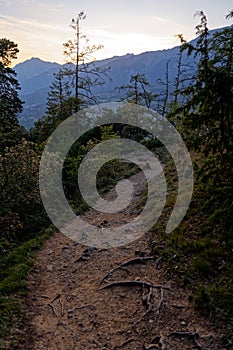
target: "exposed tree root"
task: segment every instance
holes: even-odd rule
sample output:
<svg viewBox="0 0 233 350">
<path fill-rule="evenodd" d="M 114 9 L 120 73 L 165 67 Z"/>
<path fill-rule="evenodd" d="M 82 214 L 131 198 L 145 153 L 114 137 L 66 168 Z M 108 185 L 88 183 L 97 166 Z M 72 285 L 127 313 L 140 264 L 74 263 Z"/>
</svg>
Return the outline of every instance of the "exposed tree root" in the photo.
<svg viewBox="0 0 233 350">
<path fill-rule="evenodd" d="M 178 336 L 182 337 L 186 336 L 192 338 L 197 348 L 197 349 L 202 350 L 202 347 L 198 340 L 199 336 L 200 335 L 196 332 L 188 332 L 178 331 L 174 331 L 176 332 L 172 332 L 167 336 L 169 337 L 174 336 Z"/>
<path fill-rule="evenodd" d="M 120 345 L 119 346 L 115 346 L 114 349 L 115 350 L 119 349 L 125 346 L 126 345 L 127 345 L 131 342 L 135 340 L 134 338 L 131 338 L 127 340 Z"/>
<path fill-rule="evenodd" d="M 141 263 L 145 263 L 143 262 L 154 260 L 154 257 L 150 257 L 152 256 L 148 257 L 140 257 L 129 260 L 123 263 L 115 268 L 114 268 L 105 275 L 100 282 L 100 285 L 113 273 L 119 269 L 122 269 L 130 265 Z"/>
<path fill-rule="evenodd" d="M 152 310 L 153 312 L 153 288 L 151 287 L 150 286 L 149 291 L 146 295 L 145 291 L 145 287 L 143 287 L 143 292 L 142 296 L 143 304 L 145 304 L 147 308 L 146 312 L 143 315 L 140 321 L 144 319 Z"/>
<path fill-rule="evenodd" d="M 97 251 L 97 248 L 88 248 L 84 249 L 84 250 L 80 256 L 71 263 L 71 267 L 74 263 L 76 263 L 80 261 L 85 261 L 89 259 L 90 258 L 90 254 Z"/>
<path fill-rule="evenodd" d="M 149 345 L 144 345 L 144 348 L 142 349 L 149 350 L 158 350 L 159 349 L 157 344 L 147 344 Z"/>
<path fill-rule="evenodd" d="M 171 288 L 161 285 L 154 285 L 150 283 L 145 281 L 136 280 L 134 281 L 119 281 L 113 282 L 100 288 L 99 290 L 101 290 L 111 288 L 117 286 L 130 286 L 128 287 L 137 286 L 151 288 L 159 289 L 170 290 L 171 290 Z"/>
<path fill-rule="evenodd" d="M 164 342 L 164 338 L 162 336 L 159 341 L 159 343 L 161 346 L 161 350 L 166 350 L 166 346 Z"/>
<path fill-rule="evenodd" d="M 164 288 L 161 288 L 160 290 L 161 296 L 157 309 L 157 315 L 158 315 L 163 305 L 164 301 Z"/>
<path fill-rule="evenodd" d="M 158 349 L 162 350 L 166 350 L 166 346 L 164 342 L 164 338 L 160 336 L 155 337 L 153 340 L 152 340 L 150 344 L 146 345 L 147 344 L 144 344 L 144 348 L 143 349 L 147 350 Z"/>
</svg>

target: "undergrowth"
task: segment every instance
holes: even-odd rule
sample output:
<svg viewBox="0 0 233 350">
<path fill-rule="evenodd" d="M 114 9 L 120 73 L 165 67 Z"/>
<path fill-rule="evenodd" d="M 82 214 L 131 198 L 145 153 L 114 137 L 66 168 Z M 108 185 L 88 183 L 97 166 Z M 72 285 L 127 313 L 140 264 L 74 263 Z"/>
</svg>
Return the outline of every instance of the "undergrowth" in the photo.
<svg viewBox="0 0 233 350">
<path fill-rule="evenodd" d="M 19 322 L 23 315 L 20 303 L 20 297 L 26 295 L 27 291 L 28 276 L 34 265 L 36 251 L 41 247 L 45 240 L 49 238 L 55 230 L 53 226 L 41 232 L 31 239 L 27 236 L 23 241 L 10 241 L 5 238 L 0 239 L 0 349 L 6 349 L 6 344 L 10 343 L 9 350 L 14 342 L 14 348 L 17 348 L 17 341 L 20 341 L 14 331 L 14 326 Z M 141 170 L 138 167 L 128 163 L 114 160 L 104 165 L 100 170 L 97 177 L 97 187 L 101 195 L 104 195 L 109 189 L 114 187 L 120 179 L 127 178 Z M 88 206 L 80 197 L 76 209 L 78 215 L 87 210 Z"/>
<path fill-rule="evenodd" d="M 166 225 L 167 221 L 171 214 L 176 198 L 176 192 L 172 184 L 174 184 L 174 166 L 170 159 L 165 168 L 166 179 L 170 185 L 170 190 L 167 202 L 164 210 L 159 220 L 152 230 L 152 237 L 151 246 L 153 253 L 164 258 L 168 278 L 175 279 L 180 283 L 190 287 L 192 291 L 192 299 L 196 307 L 202 312 L 215 318 L 215 322 L 222 322 L 226 325 L 222 340 L 226 349 L 233 349 L 233 261 L 232 253 L 233 249 L 232 220 L 232 187 L 227 186 L 228 190 L 222 185 L 215 186 L 211 183 L 205 183 L 201 177 L 196 176 L 194 188 L 193 197 L 188 211 L 183 221 L 176 230 L 169 234 L 165 233 Z"/>
<path fill-rule="evenodd" d="M 5 349 L 6 343 L 6 339 L 10 336 L 13 326 L 22 316 L 22 312 L 20 302 L 20 296 L 25 295 L 26 292 L 28 275 L 34 264 L 34 259 L 36 251 L 38 250 L 46 239 L 50 237 L 54 230 L 51 226 L 39 234 L 34 238 L 24 242 L 11 244 L 5 240 L 0 242 L 0 349 Z"/>
</svg>

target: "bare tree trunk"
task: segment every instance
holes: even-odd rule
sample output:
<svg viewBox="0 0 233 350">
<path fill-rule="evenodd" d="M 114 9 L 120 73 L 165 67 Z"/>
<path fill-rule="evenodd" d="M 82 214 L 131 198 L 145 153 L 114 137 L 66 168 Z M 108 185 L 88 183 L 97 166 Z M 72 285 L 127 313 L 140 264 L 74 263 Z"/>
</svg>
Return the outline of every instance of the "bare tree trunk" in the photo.
<svg viewBox="0 0 233 350">
<path fill-rule="evenodd" d="M 169 66 L 170 60 L 168 60 L 166 64 L 166 76 L 165 87 L 166 85 L 165 94 L 164 103 L 162 111 L 162 115 L 165 116 L 166 109 L 169 95 Z"/>
<path fill-rule="evenodd" d="M 76 35 L 77 39 L 76 46 L 76 62 L 75 79 L 75 112 L 78 112 L 80 106 L 79 103 L 79 38 L 80 34 L 79 27 L 79 17 L 80 19 L 79 15 L 77 18 L 76 25 Z"/>
</svg>

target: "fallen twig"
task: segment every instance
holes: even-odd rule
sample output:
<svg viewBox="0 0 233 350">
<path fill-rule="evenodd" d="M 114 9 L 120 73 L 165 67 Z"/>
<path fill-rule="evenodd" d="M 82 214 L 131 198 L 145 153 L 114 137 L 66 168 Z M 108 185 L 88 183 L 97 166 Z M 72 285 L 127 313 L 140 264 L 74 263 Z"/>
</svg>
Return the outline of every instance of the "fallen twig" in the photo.
<svg viewBox="0 0 233 350">
<path fill-rule="evenodd" d="M 36 295 L 36 296 L 44 299 L 48 299 L 51 298 L 47 295 L 34 294 Z"/>
<path fill-rule="evenodd" d="M 49 348 L 49 345 L 52 340 L 55 336 L 56 332 L 58 328 L 61 324 L 61 321 L 64 315 L 64 307 L 62 302 L 59 298 L 59 303 L 61 308 L 60 315 L 58 315 L 55 311 L 54 306 L 53 308 L 52 302 L 53 302 L 61 296 L 60 293 L 48 304 L 52 309 L 57 318 L 57 321 L 53 331 L 50 338 L 48 339 L 47 344 L 47 348 Z"/>
<path fill-rule="evenodd" d="M 100 282 L 100 286 L 102 284 L 104 280 L 108 278 L 111 274 L 119 269 L 123 269 L 125 267 L 133 264 L 144 263 L 144 262 L 154 260 L 154 257 L 150 257 L 152 256 L 148 257 L 141 257 L 132 259 L 125 262 L 114 268 L 105 275 Z"/>
<path fill-rule="evenodd" d="M 48 303 L 48 305 L 52 310 L 55 316 L 58 317 L 58 316 L 52 304 L 50 303 Z"/>
<path fill-rule="evenodd" d="M 172 304 L 171 306 L 177 309 L 182 309 L 187 307 L 183 305 L 182 305 Z"/>
<path fill-rule="evenodd" d="M 55 300 L 57 300 L 59 297 L 60 299 L 61 294 L 62 293 L 58 293 L 50 302 L 51 305 Z"/>
<path fill-rule="evenodd" d="M 60 320 L 64 315 L 64 306 L 61 300 L 62 299 L 59 299 L 59 303 L 61 307 Z"/>
</svg>

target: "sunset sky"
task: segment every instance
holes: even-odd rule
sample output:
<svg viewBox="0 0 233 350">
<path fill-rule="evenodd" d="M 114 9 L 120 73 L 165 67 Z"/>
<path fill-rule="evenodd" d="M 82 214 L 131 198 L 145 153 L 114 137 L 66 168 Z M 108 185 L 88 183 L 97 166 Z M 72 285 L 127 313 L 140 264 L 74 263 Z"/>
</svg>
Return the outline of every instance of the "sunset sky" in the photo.
<svg viewBox="0 0 233 350">
<path fill-rule="evenodd" d="M 32 57 L 38 57 L 44 60 L 64 63 L 63 49 L 62 44 L 73 37 L 73 32 L 69 25 L 72 19 L 82 10 L 86 13 L 87 17 L 81 24 L 82 32 L 88 36 L 91 43 L 104 45 L 103 49 L 96 54 L 97 60 L 113 56 L 169 48 L 178 44 L 175 34 L 182 33 L 188 41 L 196 36 L 194 28 L 199 20 L 193 16 L 197 10 L 203 10 L 208 17 L 210 29 L 226 26 L 232 23 L 224 18 L 232 8 L 232 0 L 215 1 L 211 0 L 198 0 L 194 1 L 180 0 L 175 1 L 169 0 L 165 1 L 157 0 L 120 0 L 116 1 L 104 0 L 95 1 L 91 0 L 5 0 L 0 0 L 0 30 L 1 36 L 12 40 L 18 44 L 20 51 L 17 62 L 23 61 Z"/>
</svg>

